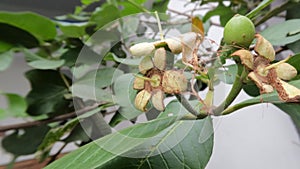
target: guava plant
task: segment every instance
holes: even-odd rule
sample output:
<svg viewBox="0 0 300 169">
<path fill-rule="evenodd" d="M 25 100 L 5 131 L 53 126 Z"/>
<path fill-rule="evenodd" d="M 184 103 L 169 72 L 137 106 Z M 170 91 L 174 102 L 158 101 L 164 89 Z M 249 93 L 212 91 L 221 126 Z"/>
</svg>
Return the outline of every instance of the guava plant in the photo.
<svg viewBox="0 0 300 169">
<path fill-rule="evenodd" d="M 0 71 L 9 67 L 15 53 L 23 53 L 27 63 L 32 69 L 24 74 L 30 83 L 31 89 L 25 97 L 12 93 L 0 92 L 7 99 L 8 107 L 0 110 L 1 119 L 11 116 L 31 119 L 25 123 L 0 126 L 0 132 L 3 133 L 2 147 L 15 157 L 8 166 L 12 167 L 16 159 L 21 156 L 32 154 L 41 162 L 47 161 L 45 168 L 180 168 L 204 169 L 212 154 L 214 137 L 212 119 L 217 116 L 223 116 L 233 113 L 239 109 L 256 104 L 265 103 L 273 104 L 291 116 L 296 127 L 300 128 L 300 76 L 299 35 L 300 19 L 297 11 L 299 6 L 298 1 L 287 1 L 274 9 L 269 7 L 273 0 L 264 0 L 259 3 L 243 1 L 194 1 L 186 3 L 196 6 L 190 13 L 168 9 L 169 1 L 121 0 L 102 2 L 95 10 L 90 8 L 101 1 L 95 0 L 82 0 L 82 5 L 77 7 L 74 13 L 50 19 L 31 12 L 16 13 L 0 11 Z M 214 87 L 222 83 L 231 84 L 231 89 L 221 103 L 214 103 L 215 92 Z M 221 43 L 207 37 L 207 31 L 213 26 L 225 27 Z M 282 11 L 286 11 L 285 20 L 276 25 L 262 26 L 268 20 L 279 15 Z M 242 90 L 254 98 L 235 104 L 231 104 Z M 65 147 L 71 143 L 80 147 L 61 158 L 57 158 Z M 291 54 L 282 59 L 278 57 L 281 52 L 289 50 Z M 212 22 L 211 17 L 217 15 L 221 18 L 219 23 Z M 203 16 L 196 13 L 208 7 L 209 11 Z M 53 148 L 57 143 L 63 143 L 57 152 Z M 126 121 L 127 126 L 120 129 Z M 147 119 L 140 123 L 142 117 Z"/>
</svg>

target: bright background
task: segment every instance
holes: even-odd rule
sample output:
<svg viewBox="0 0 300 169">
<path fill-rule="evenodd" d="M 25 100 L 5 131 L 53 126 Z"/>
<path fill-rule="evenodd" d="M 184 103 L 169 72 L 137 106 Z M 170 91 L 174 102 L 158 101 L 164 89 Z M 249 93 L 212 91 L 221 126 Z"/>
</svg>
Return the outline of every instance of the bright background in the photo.
<svg viewBox="0 0 300 169">
<path fill-rule="evenodd" d="M 300 140 L 296 130 L 289 116 L 271 104 L 261 104 L 239 110 L 233 114 L 223 117 L 215 118 L 214 123 L 215 133 L 213 154 L 206 168 L 211 169 L 300 169 Z M 53 0 L 49 1 L 31 0 L 0 0 L 0 10 L 17 11 L 21 11 L 28 10 L 37 12 L 50 17 L 67 13 L 72 12 L 74 5 L 79 5 L 79 0 L 67 1 Z M 25 95 L 29 90 L 29 84 L 23 75 L 25 71 L 31 69 L 25 63 L 23 55 L 15 56 L 12 66 L 4 72 L 0 72 L 0 90 L 7 92 Z M 219 42 L 224 31 L 220 27 L 212 26 L 207 34 L 209 38 Z M 186 1 L 182 0 L 171 0 L 169 7 L 183 12 L 195 6 L 189 6 L 183 7 Z M 220 93 L 216 97 L 216 102 L 220 102 L 224 97 L 225 93 L 229 91 L 230 86 L 222 84 L 216 87 L 216 93 Z M 0 164 L 9 162 L 10 156 L 0 149 Z M 8 119 L 4 121 L 1 121 L 1 125 L 20 122 L 20 119 Z M 236 103 L 249 98 L 245 93 L 241 93 L 238 97 L 235 102 Z M 5 100 L 0 96 L 0 107 L 6 107 Z M 271 24 L 280 20 L 272 20 Z M 218 21 L 217 17 L 213 18 Z"/>
</svg>

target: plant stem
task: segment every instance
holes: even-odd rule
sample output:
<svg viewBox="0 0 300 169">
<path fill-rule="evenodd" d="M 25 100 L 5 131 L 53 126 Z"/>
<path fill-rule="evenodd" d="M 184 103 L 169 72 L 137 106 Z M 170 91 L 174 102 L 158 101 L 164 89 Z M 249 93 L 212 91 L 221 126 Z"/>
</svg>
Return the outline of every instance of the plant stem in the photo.
<svg viewBox="0 0 300 169">
<path fill-rule="evenodd" d="M 272 10 L 271 10 L 267 13 L 259 20 L 254 23 L 255 25 L 256 26 L 257 26 L 263 23 L 274 16 L 275 16 L 291 7 L 295 6 L 295 3 L 291 2 L 292 1 L 288 1 L 283 4 L 277 7 Z"/>
<path fill-rule="evenodd" d="M 39 125 L 51 123 L 64 120 L 78 116 L 94 109 L 98 107 L 100 105 L 96 104 L 95 105 L 89 106 L 75 112 L 73 112 L 65 114 L 51 118 L 35 121 L 22 123 L 10 125 L 2 126 L 0 126 L 0 133 L 3 132 L 10 130 L 13 130 L 23 128 L 27 128 L 35 126 L 39 126 Z"/>
<path fill-rule="evenodd" d="M 198 118 L 196 119 L 202 119 L 206 117 L 208 115 L 201 114 L 191 106 L 193 105 L 190 105 L 188 101 L 187 101 L 185 97 L 179 94 L 177 94 L 175 95 L 178 100 L 183 106 L 185 108 L 192 114 Z"/>
<path fill-rule="evenodd" d="M 222 110 L 221 115 L 226 115 L 231 113 L 242 108 L 253 105 L 261 103 L 259 102 L 250 102 L 248 103 L 235 104 L 234 106 L 229 107 L 223 111 Z"/>
<path fill-rule="evenodd" d="M 222 114 L 220 113 L 229 106 L 234 100 L 240 92 L 242 88 L 243 82 L 243 81 L 247 75 L 245 68 L 242 64 L 238 63 L 237 64 L 238 68 L 236 77 L 230 92 L 229 93 L 226 98 L 218 107 L 213 110 L 214 114 L 214 115 L 218 116 Z"/>
</svg>

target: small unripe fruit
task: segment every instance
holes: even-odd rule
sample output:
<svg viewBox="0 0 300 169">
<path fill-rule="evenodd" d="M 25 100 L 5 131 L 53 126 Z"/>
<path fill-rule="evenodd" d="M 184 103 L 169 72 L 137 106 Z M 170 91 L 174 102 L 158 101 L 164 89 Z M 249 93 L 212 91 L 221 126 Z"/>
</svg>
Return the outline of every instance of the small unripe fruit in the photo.
<svg viewBox="0 0 300 169">
<path fill-rule="evenodd" d="M 250 19 L 248 17 L 237 14 L 231 18 L 226 24 L 224 28 L 224 42 L 229 45 L 236 45 L 247 48 L 249 47 L 254 38 L 255 33 L 255 29 L 254 25 Z"/>
<path fill-rule="evenodd" d="M 159 48 L 155 51 L 153 59 L 154 66 L 158 68 L 160 70 L 164 70 L 166 67 L 166 58 L 167 60 L 166 50 L 162 47 L 160 48 Z"/>
</svg>

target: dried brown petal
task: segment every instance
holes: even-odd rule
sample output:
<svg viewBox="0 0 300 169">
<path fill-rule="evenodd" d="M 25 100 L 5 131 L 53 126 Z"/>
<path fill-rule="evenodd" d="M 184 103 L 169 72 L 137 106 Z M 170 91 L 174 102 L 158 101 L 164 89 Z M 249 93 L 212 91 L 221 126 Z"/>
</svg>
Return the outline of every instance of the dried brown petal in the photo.
<svg viewBox="0 0 300 169">
<path fill-rule="evenodd" d="M 133 87 L 134 89 L 139 90 L 144 89 L 145 82 L 144 79 L 137 77 L 134 79 Z"/>
<path fill-rule="evenodd" d="M 300 89 L 283 81 L 278 78 L 277 79 L 277 83 L 275 85 L 277 91 L 279 95 L 280 99 L 286 102 L 300 102 Z"/>
<path fill-rule="evenodd" d="M 273 61 L 275 58 L 275 52 L 273 47 L 271 43 L 264 38 L 264 37 L 259 34 L 257 34 L 254 36 L 258 39 L 257 40 L 254 50 L 261 56 L 262 56 L 270 61 Z"/>
<path fill-rule="evenodd" d="M 254 68 L 254 58 L 251 52 L 247 50 L 242 49 L 240 50 L 239 50 L 231 54 L 231 56 L 239 56 L 241 60 L 243 65 L 244 65 L 249 69 L 253 70 Z"/>
<path fill-rule="evenodd" d="M 155 48 L 156 47 L 152 44 L 154 43 L 142 42 L 144 43 L 139 43 L 132 46 L 131 46 L 129 50 L 132 55 L 138 57 L 145 56 L 151 54 L 152 52 Z"/>
<path fill-rule="evenodd" d="M 260 93 L 269 93 L 273 91 L 273 87 L 272 86 L 265 83 L 262 81 L 264 81 L 266 80 L 262 77 L 253 72 L 250 72 L 248 75 L 248 76 L 256 85 L 260 90 Z"/>
<path fill-rule="evenodd" d="M 164 103 L 163 102 L 164 98 L 164 94 L 163 91 L 162 91 L 158 89 L 153 91 L 153 95 L 151 101 L 153 105 L 157 110 L 162 111 L 165 109 Z"/>
<path fill-rule="evenodd" d="M 182 35 L 181 39 L 182 47 L 182 60 L 185 64 L 189 64 L 193 62 L 193 58 L 194 50 L 198 48 L 198 44 L 202 41 L 201 40 L 198 34 L 194 32 L 190 32 Z"/>
<path fill-rule="evenodd" d="M 180 93 L 187 90 L 187 80 L 185 76 L 184 76 L 182 72 L 173 70 L 168 70 L 164 72 L 162 84 L 163 90 L 166 93 L 172 94 L 176 93 Z"/>
<path fill-rule="evenodd" d="M 155 51 L 153 60 L 154 66 L 161 70 L 164 70 L 166 67 L 166 52 L 165 48 L 161 47 L 162 48 L 159 48 Z"/>
<path fill-rule="evenodd" d="M 182 51 L 182 45 L 179 39 L 165 39 L 165 41 L 167 44 L 172 53 L 177 54 L 181 53 Z"/>
<path fill-rule="evenodd" d="M 139 65 L 139 71 L 143 74 L 144 74 L 149 70 L 154 67 L 151 56 L 145 56 L 141 61 Z"/>
<path fill-rule="evenodd" d="M 275 68 L 277 75 L 280 79 L 285 80 L 290 80 L 296 76 L 297 74 L 297 70 L 291 65 L 287 63 L 282 63 L 278 65 Z"/>
<path fill-rule="evenodd" d="M 135 100 L 135 107 L 140 110 L 142 111 L 146 111 L 146 108 L 147 104 L 149 101 L 151 97 L 151 93 L 146 90 L 143 90 L 141 91 L 136 95 Z"/>
</svg>

